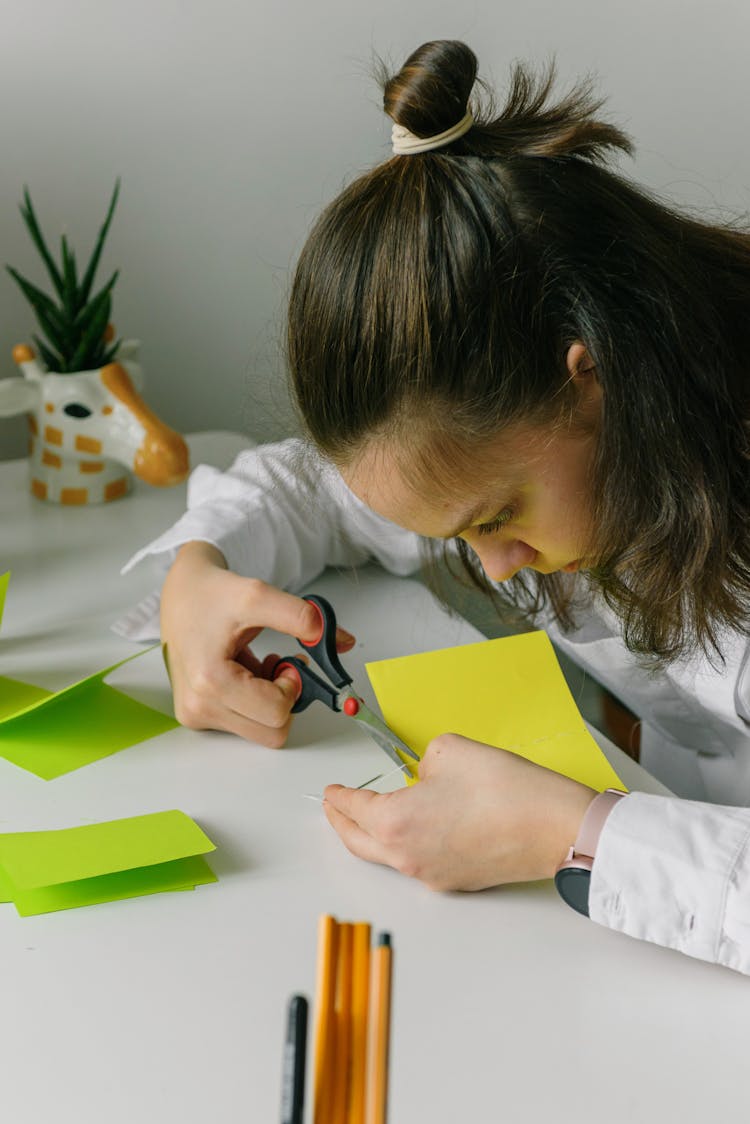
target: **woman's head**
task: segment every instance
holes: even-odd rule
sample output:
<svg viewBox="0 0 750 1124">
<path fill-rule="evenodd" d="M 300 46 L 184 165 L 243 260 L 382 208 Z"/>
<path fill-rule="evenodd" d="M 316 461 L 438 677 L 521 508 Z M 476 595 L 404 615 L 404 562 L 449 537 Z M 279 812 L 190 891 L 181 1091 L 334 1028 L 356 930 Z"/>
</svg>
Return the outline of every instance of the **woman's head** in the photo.
<svg viewBox="0 0 750 1124">
<path fill-rule="evenodd" d="M 668 657 L 694 641 L 710 645 L 716 622 L 737 623 L 750 588 L 747 506 L 744 357 L 750 352 L 750 241 L 745 233 L 700 224 L 661 204 L 605 167 L 607 157 L 631 150 L 626 136 L 599 117 L 600 106 L 586 83 L 553 102 L 551 72 L 536 79 L 524 66 L 515 66 L 505 107 L 499 113 L 473 96 L 477 60 L 460 42 L 425 43 L 385 85 L 385 108 L 397 124 L 421 138 L 448 130 L 472 108 L 475 125 L 443 149 L 392 158 L 358 179 L 327 208 L 310 235 L 297 267 L 289 312 L 289 358 L 295 394 L 310 435 L 353 481 L 358 469 L 377 508 L 375 460 L 424 498 L 441 505 L 465 492 L 467 479 L 525 463 L 518 442 L 545 445 L 561 457 L 575 447 L 586 482 L 580 558 L 622 615 L 633 647 Z M 565 621 L 567 591 L 564 576 L 552 575 L 524 583 L 522 575 L 515 579 L 515 598 L 548 599 Z M 510 539 L 513 519 L 491 533 Z"/>
<path fill-rule="evenodd" d="M 458 540 L 476 556 L 488 580 L 504 583 L 528 566 L 540 574 L 571 572 L 591 563 L 588 553 L 591 536 L 590 484 L 601 410 L 601 391 L 584 345 L 575 342 L 568 351 L 570 377 L 577 389 L 576 424 L 532 424 L 527 421 L 507 424 L 488 437 L 469 443 L 451 441 L 450 447 L 435 448 L 434 431 L 428 427 L 427 436 L 413 441 L 390 434 L 364 442 L 354 458 L 341 468 L 348 485 L 366 504 L 387 518 L 432 540 Z"/>
</svg>

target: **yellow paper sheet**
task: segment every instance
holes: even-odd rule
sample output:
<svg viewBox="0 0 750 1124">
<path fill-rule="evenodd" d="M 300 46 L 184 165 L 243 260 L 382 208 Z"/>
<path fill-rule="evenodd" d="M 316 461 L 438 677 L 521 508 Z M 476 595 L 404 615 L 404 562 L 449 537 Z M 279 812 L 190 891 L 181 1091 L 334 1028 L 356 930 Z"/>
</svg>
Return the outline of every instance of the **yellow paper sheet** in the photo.
<svg viewBox="0 0 750 1124">
<path fill-rule="evenodd" d="M 589 733 L 570 693 L 548 636 L 541 631 L 370 663 L 366 668 L 385 720 L 395 733 L 421 756 L 432 739 L 441 733 L 454 732 L 519 754 L 532 761 L 601 791 L 609 787 L 625 787 Z"/>
</svg>

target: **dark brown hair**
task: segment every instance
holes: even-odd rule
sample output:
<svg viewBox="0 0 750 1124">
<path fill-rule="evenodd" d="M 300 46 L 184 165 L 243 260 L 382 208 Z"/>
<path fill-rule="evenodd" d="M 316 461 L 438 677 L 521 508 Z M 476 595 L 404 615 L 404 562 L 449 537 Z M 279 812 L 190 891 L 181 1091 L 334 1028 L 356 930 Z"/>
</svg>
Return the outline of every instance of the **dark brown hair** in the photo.
<svg viewBox="0 0 750 1124">
<path fill-rule="evenodd" d="M 623 621 L 625 640 L 631 649 L 665 661 L 698 648 L 716 652 L 722 628 L 746 629 L 750 615 L 750 549 L 747 368 L 750 361 L 750 233 L 739 226 L 709 224 L 666 204 L 606 165 L 614 155 L 632 152 L 628 136 L 601 118 L 590 80 L 554 101 L 552 66 L 538 75 L 516 63 L 503 109 L 476 98 L 476 58 L 462 42 L 438 41 L 421 46 L 385 85 L 385 109 L 395 121 L 423 138 L 443 131 L 461 119 L 469 102 L 476 124 L 447 148 L 388 159 L 347 187 L 319 218 L 299 258 L 289 306 L 288 349 L 293 391 L 312 440 L 336 463 L 348 464 L 368 441 L 383 434 L 421 434 L 442 459 L 521 420 L 543 424 L 575 410 L 565 358 L 571 342 L 582 340 L 593 358 L 604 397 L 592 486 L 596 566 L 589 577 Z M 565 627 L 571 620 L 571 588 L 564 575 L 520 574 L 504 587 L 514 603 L 533 613 L 548 604 Z M 460 540 L 459 552 L 480 585 L 484 582 L 473 552 Z"/>
</svg>

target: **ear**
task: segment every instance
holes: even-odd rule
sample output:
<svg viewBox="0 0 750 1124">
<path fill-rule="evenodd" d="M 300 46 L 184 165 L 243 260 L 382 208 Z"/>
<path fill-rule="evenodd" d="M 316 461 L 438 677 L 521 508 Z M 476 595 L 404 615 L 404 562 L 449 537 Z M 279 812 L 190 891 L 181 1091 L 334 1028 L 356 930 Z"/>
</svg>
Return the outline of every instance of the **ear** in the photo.
<svg viewBox="0 0 750 1124">
<path fill-rule="evenodd" d="M 577 403 L 575 409 L 576 420 L 586 429 L 597 426 L 601 417 L 602 399 L 602 389 L 596 366 L 585 344 L 578 339 L 570 346 L 566 355 L 566 364 L 570 380 L 577 391 Z"/>
<path fill-rule="evenodd" d="M 592 376 L 596 378 L 596 366 L 585 344 L 577 339 L 569 348 L 566 357 L 566 365 L 571 378 L 577 381 L 585 376 Z"/>
<path fill-rule="evenodd" d="M 40 396 L 39 386 L 20 378 L 9 378 L 0 380 L 0 417 L 9 417 L 36 410 Z"/>
</svg>

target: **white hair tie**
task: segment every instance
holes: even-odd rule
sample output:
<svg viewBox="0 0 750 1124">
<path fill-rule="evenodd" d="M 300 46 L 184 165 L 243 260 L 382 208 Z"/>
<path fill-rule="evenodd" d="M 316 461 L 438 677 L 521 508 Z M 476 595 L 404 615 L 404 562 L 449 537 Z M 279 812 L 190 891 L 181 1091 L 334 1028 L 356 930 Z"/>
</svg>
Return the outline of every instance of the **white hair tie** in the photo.
<svg viewBox="0 0 750 1124">
<path fill-rule="evenodd" d="M 391 136 L 393 155 L 409 155 L 425 152 L 443 147 L 464 135 L 474 125 L 474 118 L 469 110 L 457 124 L 441 133 L 433 136 L 424 138 L 416 136 L 403 126 L 397 124 L 393 125 Z"/>
</svg>

